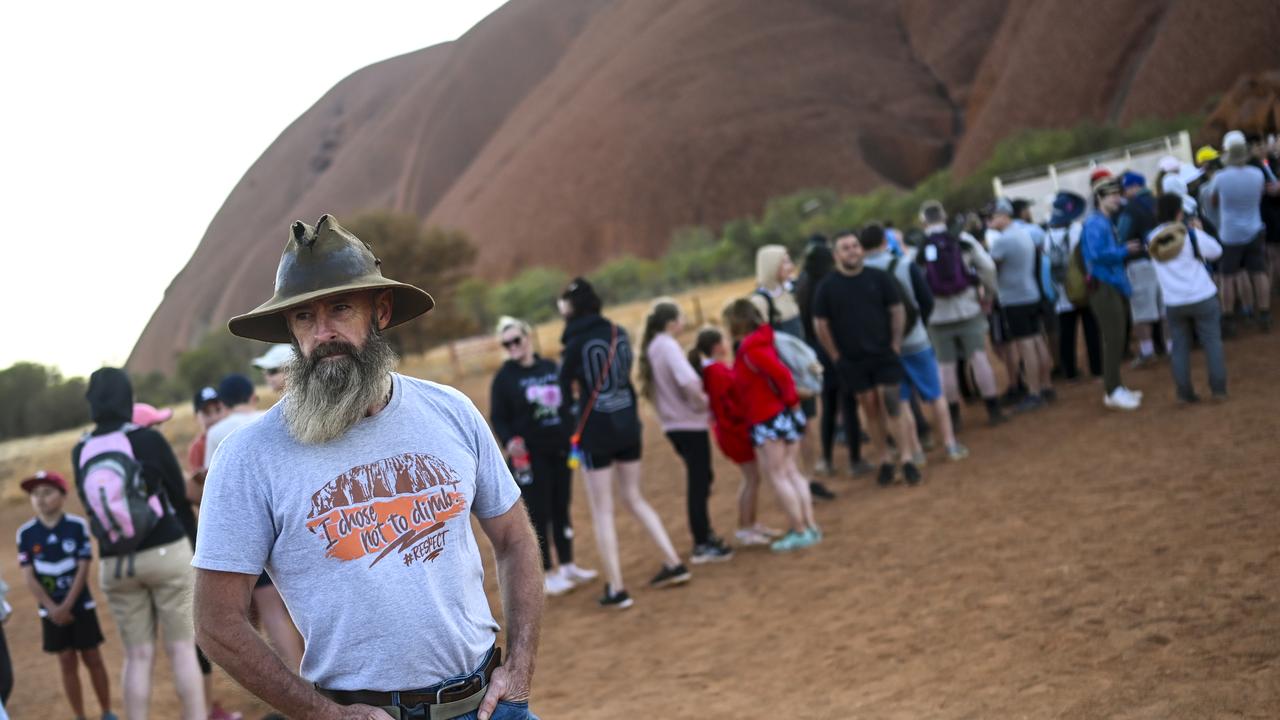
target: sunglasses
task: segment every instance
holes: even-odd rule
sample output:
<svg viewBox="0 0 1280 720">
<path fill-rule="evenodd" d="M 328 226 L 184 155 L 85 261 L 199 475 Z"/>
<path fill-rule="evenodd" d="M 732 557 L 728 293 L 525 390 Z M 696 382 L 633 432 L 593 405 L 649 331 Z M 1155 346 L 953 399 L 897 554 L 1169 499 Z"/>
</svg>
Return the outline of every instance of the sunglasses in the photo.
<svg viewBox="0 0 1280 720">
<path fill-rule="evenodd" d="M 264 376 L 271 377 L 283 373 L 283 369 L 279 368 L 273 369 L 264 369 Z"/>
<path fill-rule="evenodd" d="M 511 349 L 516 347 L 522 344 L 524 338 L 522 336 L 518 336 L 508 340 L 501 341 L 502 346 L 507 349 Z"/>
</svg>

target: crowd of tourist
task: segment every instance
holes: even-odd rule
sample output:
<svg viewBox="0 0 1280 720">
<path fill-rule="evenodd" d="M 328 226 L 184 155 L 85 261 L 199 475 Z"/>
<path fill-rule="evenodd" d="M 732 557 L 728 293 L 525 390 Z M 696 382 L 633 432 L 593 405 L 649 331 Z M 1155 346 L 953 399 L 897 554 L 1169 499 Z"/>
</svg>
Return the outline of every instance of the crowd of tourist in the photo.
<svg viewBox="0 0 1280 720">
<path fill-rule="evenodd" d="M 756 290 L 725 305 L 716 323 L 693 329 L 677 301 L 655 300 L 634 344 L 630 332 L 603 316 L 600 296 L 586 279 L 574 279 L 557 298 L 564 325 L 559 361 L 537 355 L 528 322 L 504 316 L 495 330 L 507 359 L 491 382 L 489 421 L 524 504 L 540 553 L 543 594 L 558 597 L 603 575 L 602 607 L 624 609 L 635 603 L 624 577 L 614 512 L 615 496 L 641 524 L 658 552 L 652 588 L 680 586 L 693 576 L 661 516 L 643 495 L 641 404 L 649 403 L 684 470 L 690 565 L 731 561 L 739 548 L 766 547 L 779 554 L 799 551 L 824 541 L 813 504 L 836 498 L 824 479 L 837 474 L 836 445 L 848 446 L 848 473 L 884 486 L 921 484 L 933 449 L 951 463 L 966 460 L 964 405 L 981 402 L 989 426 L 1043 411 L 1057 400 L 1057 384 L 1101 379 L 1105 409 L 1139 410 L 1144 394 L 1123 384 L 1122 372 L 1148 369 L 1168 357 L 1177 402 L 1199 403 L 1188 360 L 1196 345 L 1205 353 L 1211 399 L 1228 398 L 1223 338 L 1271 327 L 1272 281 L 1280 266 L 1280 186 L 1273 169 L 1278 159 L 1257 139 L 1232 131 L 1218 148 L 1200 148 L 1193 169 L 1166 157 L 1156 178 L 1098 167 L 1090 175 L 1090 197 L 1059 191 L 1045 225 L 1034 223 L 1027 200 L 998 198 L 983 210 L 952 215 L 936 200 L 920 207 L 917 227 L 903 234 L 885 222 L 811 237 L 798 265 L 781 245 L 758 248 Z M 101 590 L 124 644 L 123 701 L 126 718 L 146 717 L 157 643 L 163 644 L 185 720 L 239 718 L 212 700 L 212 665 L 197 646 L 192 604 L 197 518 L 210 468 L 227 467 L 231 435 L 276 422 L 305 444 L 337 443 L 347 427 L 394 403 L 393 392 L 434 393 L 375 378 L 393 359 L 377 340 L 381 328 L 403 321 L 388 296 L 374 295 L 372 345 L 349 351 L 357 368 L 371 367 L 368 392 L 353 385 L 348 425 L 335 428 L 318 385 L 315 414 L 265 413 L 250 378 L 236 374 L 196 391 L 192 406 L 201 431 L 189 449 L 185 471 L 158 427 L 173 413 L 134 402 L 128 376 L 108 367 L 91 375 L 87 396 L 95 426 L 72 451 L 73 483 L 52 471 L 36 471 L 22 482 L 36 515 L 16 533 L 22 578 L 38 605 L 45 651 L 57 655 L 67 700 L 77 718 L 87 717 L 78 668 L 85 666 L 103 719 L 115 719 L 88 570 L 96 539 Z M 255 563 L 250 602 L 260 628 L 289 673 L 305 668 L 304 643 L 266 562 Z M 330 377 L 328 357 L 348 354 L 340 344 L 301 345 L 296 336 L 253 362 L 275 394 L 290 393 L 290 371 L 309 384 Z M 713 446 L 740 470 L 736 525 L 728 539 L 715 532 L 708 508 L 714 477 Z M 574 468 L 582 470 L 602 571 L 576 565 L 570 506 Z M 313 515 L 337 503 L 378 496 L 369 475 L 315 494 Z M 352 248 L 355 240 L 324 218 L 320 232 L 306 225 L 287 253 L 311 249 L 325 231 Z M 12 663 L 0 633 L 0 707 L 12 688 Z M 763 487 L 768 489 L 785 526 L 773 529 L 760 521 Z M 343 295 L 326 312 L 347 323 L 353 303 Z M 88 519 L 63 511 L 69 492 L 79 494 Z M 278 326 L 245 327 L 246 337 L 280 338 Z M 289 333 L 313 326 L 311 316 L 288 315 Z M 497 661 L 491 649 L 476 672 L 491 680 Z M 220 570 L 209 552 L 195 555 L 197 568 Z M 433 301 L 424 294 L 410 316 L 428 311 Z M 404 288 L 376 275 L 367 286 Z M 516 497 L 499 483 L 493 492 Z"/>
</svg>

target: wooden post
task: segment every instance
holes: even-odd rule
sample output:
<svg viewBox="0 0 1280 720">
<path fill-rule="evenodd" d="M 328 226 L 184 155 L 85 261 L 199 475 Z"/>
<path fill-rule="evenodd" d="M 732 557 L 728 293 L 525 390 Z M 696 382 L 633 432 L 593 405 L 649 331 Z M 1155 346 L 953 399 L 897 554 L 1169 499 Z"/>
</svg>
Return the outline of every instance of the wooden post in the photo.
<svg viewBox="0 0 1280 720">
<path fill-rule="evenodd" d="M 702 308 L 699 296 L 695 294 L 692 298 L 694 323 L 694 328 L 701 328 L 704 323 L 703 307 Z"/>
</svg>

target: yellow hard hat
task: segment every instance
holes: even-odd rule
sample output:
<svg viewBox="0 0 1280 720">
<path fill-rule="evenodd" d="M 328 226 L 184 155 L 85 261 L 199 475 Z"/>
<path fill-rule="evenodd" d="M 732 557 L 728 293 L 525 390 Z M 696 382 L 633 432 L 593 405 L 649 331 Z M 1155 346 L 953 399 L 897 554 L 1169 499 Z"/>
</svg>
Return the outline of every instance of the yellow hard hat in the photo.
<svg viewBox="0 0 1280 720">
<path fill-rule="evenodd" d="M 1220 153 L 1211 146 L 1206 145 L 1197 150 L 1195 156 L 1195 162 L 1198 167 L 1213 161 L 1219 159 Z"/>
</svg>

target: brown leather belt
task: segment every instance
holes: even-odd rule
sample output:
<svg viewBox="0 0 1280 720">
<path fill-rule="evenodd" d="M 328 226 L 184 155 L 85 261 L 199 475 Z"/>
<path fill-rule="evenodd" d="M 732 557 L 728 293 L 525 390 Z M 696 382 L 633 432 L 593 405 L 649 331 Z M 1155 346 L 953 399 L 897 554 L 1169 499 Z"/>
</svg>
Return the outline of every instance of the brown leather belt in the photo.
<svg viewBox="0 0 1280 720">
<path fill-rule="evenodd" d="M 501 649 L 495 647 L 484 667 L 476 673 L 462 680 L 444 682 L 431 687 L 397 693 L 361 690 L 355 691 L 331 690 L 317 687 L 317 691 L 340 705 L 362 704 L 377 707 L 389 707 L 398 706 L 409 708 L 421 705 L 447 704 L 468 698 L 488 686 L 493 670 L 501 665 Z"/>
</svg>

